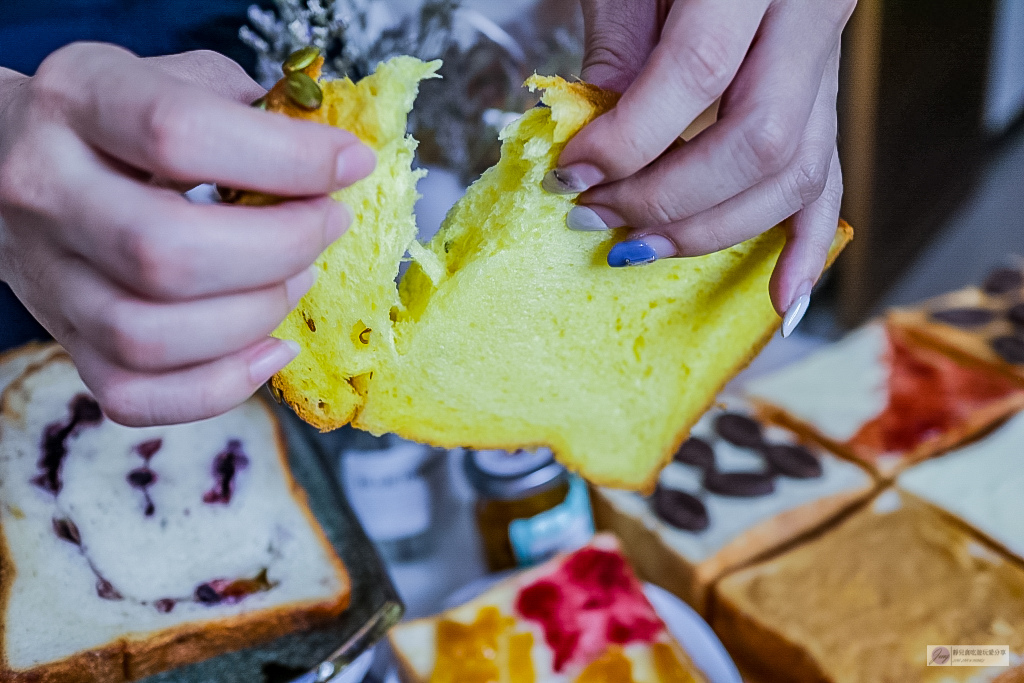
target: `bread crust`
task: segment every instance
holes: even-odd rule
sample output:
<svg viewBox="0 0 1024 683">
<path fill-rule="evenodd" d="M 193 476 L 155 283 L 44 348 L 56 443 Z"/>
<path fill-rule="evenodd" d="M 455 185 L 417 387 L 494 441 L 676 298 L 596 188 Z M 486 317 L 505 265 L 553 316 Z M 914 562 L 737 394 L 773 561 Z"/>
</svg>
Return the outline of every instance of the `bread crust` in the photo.
<svg viewBox="0 0 1024 683">
<path fill-rule="evenodd" d="M 278 456 L 291 493 L 296 499 L 319 541 L 326 550 L 342 588 L 333 599 L 314 603 L 283 605 L 225 618 L 188 623 L 150 633 L 146 638 L 122 638 L 102 646 L 27 670 L 13 670 L 9 667 L 5 648 L 0 647 L 0 683 L 115 683 L 134 680 L 176 667 L 201 661 L 224 653 L 252 647 L 295 631 L 316 626 L 344 611 L 350 603 L 351 585 L 347 571 L 310 509 L 305 492 L 294 480 L 287 462 L 287 447 L 282 424 L 265 400 L 260 397 L 260 406 L 274 423 Z M 17 570 L 0 524 L 0 615 L 5 615 Z M 58 347 L 56 351 L 33 364 L 11 384 L 0 403 L 0 414 L 8 414 L 10 392 L 17 390 L 34 374 L 50 363 L 64 362 L 73 365 L 69 355 Z M 6 621 L 0 618 L 0 644 L 5 643 Z"/>
<path fill-rule="evenodd" d="M 986 544 L 972 529 L 951 524 L 931 506 L 891 488 L 884 495 L 893 495 L 897 506 L 881 513 L 869 503 L 802 545 L 729 575 L 715 585 L 712 624 L 721 641 L 745 668 L 764 680 L 828 683 L 857 680 L 933 680 L 924 673 L 923 649 L 926 643 L 1009 643 L 1012 652 L 1021 652 L 1019 607 L 1022 566 Z M 989 622 L 1005 621 L 999 636 L 987 631 Z M 878 658 L 879 650 L 889 654 Z"/>
<path fill-rule="evenodd" d="M 895 309 L 888 312 L 886 318 L 889 323 L 905 331 L 922 345 L 938 349 L 966 364 L 983 367 L 1001 373 L 1024 386 L 1024 366 L 1008 363 L 985 342 L 988 335 L 983 330 L 997 327 L 999 332 L 1012 332 L 1012 324 L 1008 322 L 993 322 L 981 329 L 963 329 L 930 320 L 929 310 L 934 303 L 945 302 L 951 305 L 962 304 L 983 305 L 988 297 L 978 288 L 971 287 L 943 295 L 916 307 Z"/>
<path fill-rule="evenodd" d="M 21 359 L 27 359 L 35 357 L 40 360 L 45 357 L 63 350 L 61 346 L 55 342 L 31 341 L 23 345 L 0 352 L 0 367 Z M 0 391 L 4 388 L 0 386 Z"/>
<path fill-rule="evenodd" d="M 754 675 L 769 680 L 776 680 L 779 672 L 785 671 L 785 681 L 793 683 L 833 683 L 833 679 L 827 676 L 801 646 L 786 639 L 781 632 L 767 628 L 757 620 L 747 616 L 739 606 L 720 594 L 716 594 L 713 627 L 723 644 L 730 653 L 745 653 L 744 665 L 753 671 Z"/>
</svg>

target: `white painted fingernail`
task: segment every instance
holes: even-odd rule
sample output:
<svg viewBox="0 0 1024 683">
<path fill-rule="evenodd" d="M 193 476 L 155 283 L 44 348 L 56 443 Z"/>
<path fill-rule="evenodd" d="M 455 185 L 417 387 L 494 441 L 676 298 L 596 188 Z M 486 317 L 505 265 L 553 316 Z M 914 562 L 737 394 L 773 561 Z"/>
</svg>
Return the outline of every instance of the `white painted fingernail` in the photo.
<svg viewBox="0 0 1024 683">
<path fill-rule="evenodd" d="M 577 231 L 601 231 L 608 230 L 609 227 L 599 214 L 587 206 L 574 206 L 568 213 L 566 219 L 566 224 L 568 228 Z"/>
<path fill-rule="evenodd" d="M 287 280 L 285 284 L 287 299 L 290 307 L 294 307 L 311 288 L 315 283 L 317 276 L 317 270 L 316 266 L 310 266 L 309 268 Z"/>
<path fill-rule="evenodd" d="M 810 293 L 805 293 L 796 298 L 784 315 L 781 332 L 784 338 L 789 336 L 802 320 L 808 308 L 810 300 Z"/>
<path fill-rule="evenodd" d="M 256 357 L 250 364 L 249 368 L 250 378 L 254 385 L 262 384 L 288 364 L 299 354 L 300 348 L 297 342 L 290 340 L 279 340 L 273 339 L 262 345 Z"/>
</svg>

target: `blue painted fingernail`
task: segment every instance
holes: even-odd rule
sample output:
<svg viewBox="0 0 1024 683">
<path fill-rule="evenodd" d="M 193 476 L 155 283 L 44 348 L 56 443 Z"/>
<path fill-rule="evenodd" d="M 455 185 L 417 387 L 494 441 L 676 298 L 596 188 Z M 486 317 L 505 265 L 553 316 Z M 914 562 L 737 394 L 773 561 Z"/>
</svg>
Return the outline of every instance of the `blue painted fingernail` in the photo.
<svg viewBox="0 0 1024 683">
<path fill-rule="evenodd" d="M 631 240 L 617 243 L 610 251 L 607 258 L 608 264 L 613 267 L 621 267 L 638 265 L 650 263 L 657 260 L 658 256 L 653 247 L 641 240 Z"/>
<path fill-rule="evenodd" d="M 624 241 L 617 244 L 610 250 L 607 259 L 608 264 L 613 267 L 620 267 L 640 265 L 651 263 L 659 259 L 675 255 L 675 246 L 671 241 L 661 235 L 650 235 L 643 238 Z"/>
</svg>

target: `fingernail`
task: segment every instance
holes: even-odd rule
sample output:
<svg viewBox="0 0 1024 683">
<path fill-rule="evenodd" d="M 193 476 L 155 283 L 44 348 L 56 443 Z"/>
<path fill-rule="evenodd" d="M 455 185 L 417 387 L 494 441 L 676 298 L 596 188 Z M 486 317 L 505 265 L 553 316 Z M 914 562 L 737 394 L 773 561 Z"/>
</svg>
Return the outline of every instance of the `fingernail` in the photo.
<svg viewBox="0 0 1024 683">
<path fill-rule="evenodd" d="M 809 281 L 805 281 L 797 289 L 796 295 L 792 303 L 784 315 L 781 331 L 782 337 L 786 338 L 792 333 L 803 318 L 808 308 L 810 300 L 810 293 L 812 285 Z"/>
<path fill-rule="evenodd" d="M 311 266 L 302 272 L 285 281 L 287 299 L 289 303 L 290 307 L 294 307 L 311 288 L 315 282 L 317 277 L 317 271 L 316 266 Z"/>
<path fill-rule="evenodd" d="M 660 235 L 648 235 L 642 238 L 621 242 L 615 245 L 610 251 L 607 258 L 608 264 L 613 267 L 619 267 L 641 265 L 650 263 L 662 258 L 672 257 L 676 254 L 675 245 L 668 239 Z"/>
<path fill-rule="evenodd" d="M 591 208 L 586 206 L 575 206 L 567 213 L 566 220 L 566 224 L 569 229 L 579 231 L 602 231 L 607 230 L 611 227 L 600 214 Z"/>
<path fill-rule="evenodd" d="M 268 339 L 260 344 L 255 351 L 256 356 L 249 366 L 250 380 L 256 385 L 262 384 L 288 364 L 298 355 L 300 348 L 296 342 L 289 340 Z"/>
<path fill-rule="evenodd" d="M 328 246 L 340 238 L 351 224 L 354 219 L 351 209 L 345 204 L 329 199 L 331 203 L 328 209 L 325 224 L 324 236 L 325 240 L 325 246 Z"/>
<path fill-rule="evenodd" d="M 546 174 L 542 182 L 543 189 L 554 194 L 573 194 L 582 192 L 600 183 L 605 179 L 602 171 L 593 165 L 582 163 L 578 163 L 554 169 Z"/>
<path fill-rule="evenodd" d="M 348 146 L 339 153 L 336 163 L 336 184 L 340 187 L 345 187 L 371 174 L 376 166 L 376 155 L 369 147 L 361 143 L 357 143 Z"/>
</svg>

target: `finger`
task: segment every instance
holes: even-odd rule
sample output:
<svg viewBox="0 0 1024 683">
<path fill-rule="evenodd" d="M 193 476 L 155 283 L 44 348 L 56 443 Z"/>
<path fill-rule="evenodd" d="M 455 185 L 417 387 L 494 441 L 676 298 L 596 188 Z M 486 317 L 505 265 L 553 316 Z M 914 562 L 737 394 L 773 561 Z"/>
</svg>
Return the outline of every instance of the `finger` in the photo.
<svg viewBox="0 0 1024 683">
<path fill-rule="evenodd" d="M 165 371 L 214 360 L 241 350 L 261 340 L 271 333 L 311 287 L 316 277 L 310 268 L 283 283 L 250 292 L 169 304 L 154 303 L 140 299 L 106 280 L 80 259 L 68 258 L 60 281 L 52 284 L 64 316 L 82 338 L 114 364 L 125 369 L 147 372 Z"/>
<path fill-rule="evenodd" d="M 837 152 L 833 157 L 824 191 L 818 199 L 796 214 L 789 223 L 787 241 L 774 270 L 769 285 L 769 292 L 774 306 L 781 316 L 790 311 L 801 297 L 809 296 L 814 285 L 820 277 L 826 263 L 839 219 L 843 189 L 842 175 Z M 799 320 L 790 325 L 791 330 Z"/>
<path fill-rule="evenodd" d="M 769 0 L 679 0 L 671 7 L 659 42 L 644 68 L 613 109 L 591 122 L 567 144 L 560 157 L 556 176 L 566 193 L 578 192 L 601 183 L 620 179 L 635 173 L 663 153 L 693 120 L 720 96 L 736 74 L 762 19 Z"/>
<path fill-rule="evenodd" d="M 790 165 L 803 139 L 813 107 L 829 106 L 834 112 L 838 80 L 838 35 L 822 32 L 805 37 L 806 25 L 782 9 L 768 14 L 762 32 L 723 101 L 719 121 L 689 143 L 671 151 L 650 166 L 629 178 L 593 189 L 580 197 L 580 202 L 592 206 L 610 227 L 650 228 L 681 221 L 717 205 L 778 174 Z M 794 55 L 792 45 L 802 44 L 801 50 Z M 809 12 L 801 7 L 787 12 Z M 833 137 L 828 138 L 827 149 L 831 149 Z"/>
<path fill-rule="evenodd" d="M 231 186 L 289 196 L 319 195 L 344 187 L 369 174 L 375 163 L 374 153 L 350 133 L 328 126 L 259 111 L 174 77 L 120 49 L 102 45 L 75 44 L 50 57 L 37 74 L 37 87 L 53 92 L 64 103 L 70 121 L 87 142 L 131 165 L 172 181 L 216 182 Z"/>
<path fill-rule="evenodd" d="M 624 92 L 636 78 L 657 42 L 659 30 L 666 11 L 666 3 L 661 1 L 641 0 L 584 0 L 582 4 L 585 36 L 585 50 L 581 75 L 583 81 L 617 92 Z"/>
<path fill-rule="evenodd" d="M 762 183 L 719 205 L 688 219 L 651 230 L 634 232 L 630 239 L 614 246 L 607 257 L 611 266 L 637 265 L 659 259 L 678 256 L 687 257 L 705 255 L 733 246 L 756 236 L 785 220 L 809 202 L 804 187 L 817 186 L 809 193 L 816 197 L 820 196 L 823 187 L 818 181 L 806 176 L 804 168 L 797 166 L 794 170 Z M 820 165 L 823 180 L 830 169 L 828 165 Z M 830 236 L 836 230 L 833 224 Z"/>
<path fill-rule="evenodd" d="M 835 150 L 836 126 L 834 86 L 823 85 L 795 159 L 783 172 L 714 207 L 680 221 L 644 230 L 634 231 L 633 238 L 613 247 L 607 259 L 612 266 L 631 265 L 673 256 L 695 256 L 714 252 L 737 244 L 761 233 L 817 200 L 825 188 Z"/>
<path fill-rule="evenodd" d="M 178 54 L 146 58 L 144 61 L 156 66 L 169 75 L 241 103 L 248 104 L 265 93 L 265 89 L 252 79 L 238 63 L 219 53 L 208 50 L 197 50 Z"/>
<path fill-rule="evenodd" d="M 108 172 L 86 149 L 77 154 L 68 148 L 60 178 L 53 181 L 48 214 L 53 222 L 66 227 L 56 235 L 63 247 L 87 259 L 122 286 L 145 297 L 162 301 L 190 299 L 273 286 L 303 271 L 315 261 L 321 252 L 342 234 L 351 220 L 347 207 L 327 197 L 292 201 L 265 207 L 195 204 L 173 192 L 151 187 Z"/>
<path fill-rule="evenodd" d="M 93 393 L 107 417 L 121 424 L 136 427 L 182 423 L 217 416 L 242 403 L 274 374 L 290 362 L 298 354 L 298 347 L 294 342 L 267 338 L 241 351 L 211 362 L 165 373 L 144 373 L 125 369 L 111 363 L 101 354 L 79 339 L 73 340 L 68 346 L 83 380 Z"/>
</svg>

